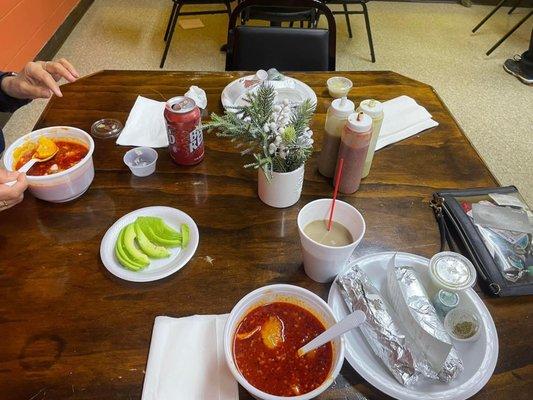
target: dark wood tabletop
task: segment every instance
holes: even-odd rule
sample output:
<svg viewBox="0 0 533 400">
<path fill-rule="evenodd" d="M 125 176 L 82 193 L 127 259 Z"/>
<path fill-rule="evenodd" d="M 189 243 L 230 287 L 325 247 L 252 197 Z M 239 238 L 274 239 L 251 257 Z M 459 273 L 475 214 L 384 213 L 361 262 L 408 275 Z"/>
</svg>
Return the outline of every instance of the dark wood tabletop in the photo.
<svg viewBox="0 0 533 400">
<path fill-rule="evenodd" d="M 52 204 L 27 196 L 21 204 L 0 214 L 0 399 L 32 400 L 51 399 L 140 399 L 154 318 L 159 315 L 179 316 L 228 313 L 241 297 L 260 286 L 284 282 L 308 288 L 326 300 L 330 285 L 312 282 L 303 271 L 296 221 L 297 212 L 310 200 L 331 196 L 331 182 L 318 174 L 316 152 L 306 165 L 303 194 L 298 204 L 286 209 L 274 209 L 262 203 L 257 196 L 257 173 L 241 168 L 245 161 L 228 141 L 211 134 L 205 136 L 206 156 L 203 162 L 193 167 L 179 167 L 172 163 L 166 149 L 160 149 L 156 174 L 145 178 L 134 178 L 121 160 L 127 148 L 116 146 L 114 141 L 97 140 L 94 155 L 96 174 L 90 189 L 79 199 L 65 204 Z M 355 83 L 349 97 L 358 103 L 365 98 L 387 100 L 403 94 L 411 96 L 431 113 L 440 126 L 376 152 L 371 172 L 354 195 L 339 197 L 359 208 L 367 223 L 367 233 L 356 251 L 357 256 L 391 249 L 430 256 L 439 250 L 439 232 L 428 202 L 433 192 L 443 188 L 484 187 L 498 185 L 432 87 L 392 72 L 341 72 Z M 196 254 L 184 268 L 170 277 L 152 283 L 131 283 L 116 278 L 104 268 L 99 255 L 101 237 L 118 218 L 131 211 L 156 204 L 179 208 L 194 218 L 202 235 Z M 138 94 L 160 101 L 183 93 L 193 84 L 207 90 L 209 112 L 221 113 L 220 93 L 240 73 L 104 71 L 61 87 L 65 97 L 52 99 L 35 128 L 66 124 L 90 131 L 91 123 L 106 116 L 125 121 Z M 498 331 L 500 349 L 495 374 L 474 399 L 529 399 L 533 392 L 531 297 L 490 298 L 480 293 L 493 317 Z M 346 361 L 334 385 L 319 398 L 326 399 L 356 399 L 356 390 L 371 399 L 389 398 L 366 383 Z M 331 102 L 325 83 L 331 73 L 295 73 L 291 75 L 311 85 L 318 97 L 317 111 L 312 125 L 319 149 L 327 108 Z M 250 396 L 241 388 L 240 397 L 247 400 Z"/>
</svg>

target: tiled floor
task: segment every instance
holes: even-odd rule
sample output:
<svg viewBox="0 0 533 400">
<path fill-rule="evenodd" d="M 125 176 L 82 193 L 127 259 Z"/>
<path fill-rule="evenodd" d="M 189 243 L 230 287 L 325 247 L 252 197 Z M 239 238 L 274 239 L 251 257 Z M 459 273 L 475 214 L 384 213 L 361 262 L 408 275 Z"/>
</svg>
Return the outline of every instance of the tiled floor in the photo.
<svg viewBox="0 0 533 400">
<path fill-rule="evenodd" d="M 523 84 L 503 71 L 502 64 L 505 59 L 527 48 L 531 31 L 531 22 L 525 24 L 505 43 L 489 57 L 484 56 L 485 51 L 519 20 L 526 11 L 520 8 L 510 17 L 502 10 L 474 35 L 469 31 L 491 8 L 483 6 L 466 8 L 456 4 L 437 4 L 370 2 L 369 7 L 377 57 L 376 64 L 370 62 L 362 16 L 352 16 L 355 38 L 348 39 L 343 15 L 338 17 L 337 68 L 341 70 L 392 70 L 432 85 L 441 96 L 493 173 L 503 185 L 516 184 L 529 202 L 533 206 L 533 88 Z M 164 46 L 162 38 L 171 5 L 171 1 L 135 0 L 96 0 L 59 51 L 58 57 L 65 57 L 74 63 L 83 75 L 103 69 L 157 69 Z M 201 16 L 206 28 L 185 31 L 178 27 L 165 68 L 169 70 L 223 70 L 225 56 L 217 50 L 225 41 L 228 18 L 224 15 Z M 31 129 L 45 105 L 45 101 L 38 101 L 18 111 L 5 128 L 7 143 Z"/>
</svg>

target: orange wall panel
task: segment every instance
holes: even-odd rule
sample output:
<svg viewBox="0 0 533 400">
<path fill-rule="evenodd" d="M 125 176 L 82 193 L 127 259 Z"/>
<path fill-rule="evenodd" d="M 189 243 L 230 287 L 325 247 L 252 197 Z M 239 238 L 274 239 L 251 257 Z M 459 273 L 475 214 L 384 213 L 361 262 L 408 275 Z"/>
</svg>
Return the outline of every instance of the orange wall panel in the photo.
<svg viewBox="0 0 533 400">
<path fill-rule="evenodd" d="M 80 0 L 0 0 L 0 70 L 19 70 L 24 64 L 33 59 L 53 35 L 73 9 L 78 4 Z"/>
</svg>

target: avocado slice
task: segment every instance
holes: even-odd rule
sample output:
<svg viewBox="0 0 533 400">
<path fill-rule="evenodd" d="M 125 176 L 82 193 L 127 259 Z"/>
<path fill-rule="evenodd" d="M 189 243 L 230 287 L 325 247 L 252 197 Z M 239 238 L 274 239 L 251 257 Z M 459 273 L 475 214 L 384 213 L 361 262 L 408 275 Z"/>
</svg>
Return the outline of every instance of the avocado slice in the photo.
<svg viewBox="0 0 533 400">
<path fill-rule="evenodd" d="M 125 253 L 128 257 L 135 262 L 140 264 L 145 268 L 150 262 L 148 256 L 136 247 L 135 242 L 136 235 L 133 223 L 126 226 L 124 232 L 122 245 Z"/>
<path fill-rule="evenodd" d="M 137 271 L 143 268 L 143 265 L 134 261 L 127 256 L 122 246 L 125 227 L 120 232 L 115 245 L 115 255 L 120 264 L 126 268 L 135 271 Z"/>
<path fill-rule="evenodd" d="M 134 227 L 137 241 L 141 250 L 147 255 L 152 258 L 164 258 L 169 257 L 170 253 L 165 247 L 156 245 L 149 240 L 143 232 L 140 226 L 140 223 L 136 221 L 134 224 Z"/>
<path fill-rule="evenodd" d="M 181 232 L 182 240 L 181 247 L 184 248 L 188 245 L 190 236 L 190 233 L 188 225 L 184 224 L 181 224 Z"/>
<path fill-rule="evenodd" d="M 162 234 L 160 229 L 162 221 L 160 218 L 146 217 L 138 217 L 136 221 L 139 227 L 148 239 L 153 243 L 160 246 L 172 247 L 176 247 L 181 245 L 181 235 L 174 231 L 177 235 L 173 235 L 170 237 Z"/>
<path fill-rule="evenodd" d="M 162 218 L 156 217 L 138 217 L 142 220 L 150 226 L 151 226 L 155 233 L 160 237 L 164 239 L 170 239 L 168 240 L 177 239 L 181 239 L 181 234 L 166 224 Z"/>
</svg>

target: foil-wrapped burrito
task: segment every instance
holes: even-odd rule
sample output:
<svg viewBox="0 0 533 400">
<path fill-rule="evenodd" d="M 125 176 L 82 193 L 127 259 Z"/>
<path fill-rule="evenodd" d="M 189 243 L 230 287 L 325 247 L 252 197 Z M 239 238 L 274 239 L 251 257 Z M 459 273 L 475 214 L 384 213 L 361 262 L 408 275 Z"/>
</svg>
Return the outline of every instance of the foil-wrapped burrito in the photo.
<svg viewBox="0 0 533 400">
<path fill-rule="evenodd" d="M 401 320 L 403 326 L 424 356 L 431 368 L 421 368 L 424 375 L 437 378 L 445 382 L 453 380 L 463 369 L 462 362 L 452 344 L 452 340 L 447 333 L 439 317 L 414 269 L 408 266 L 394 266 L 395 258 L 393 257 L 388 269 L 387 285 L 389 297 L 394 309 Z"/>
<path fill-rule="evenodd" d="M 416 363 L 406 337 L 397 323 L 392 311 L 380 294 L 370 281 L 365 273 L 355 265 L 347 273 L 340 277 L 337 281 L 344 299 L 351 311 L 360 310 L 366 314 L 366 320 L 360 327 L 363 335 L 374 352 L 382 361 L 396 379 L 403 385 L 412 385 L 417 379 L 419 374 L 416 368 Z"/>
</svg>

